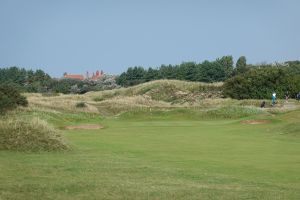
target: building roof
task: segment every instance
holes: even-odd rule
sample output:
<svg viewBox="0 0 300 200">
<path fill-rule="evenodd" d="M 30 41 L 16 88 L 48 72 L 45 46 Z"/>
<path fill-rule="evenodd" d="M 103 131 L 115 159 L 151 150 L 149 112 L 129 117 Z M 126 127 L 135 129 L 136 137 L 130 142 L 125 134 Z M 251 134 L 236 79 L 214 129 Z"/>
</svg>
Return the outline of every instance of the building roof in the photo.
<svg viewBox="0 0 300 200">
<path fill-rule="evenodd" d="M 79 75 L 73 74 L 74 75 L 70 74 L 71 75 L 68 74 L 63 76 L 65 77 L 63 78 L 75 79 L 80 80 L 84 80 L 84 76 L 83 75 Z"/>
</svg>

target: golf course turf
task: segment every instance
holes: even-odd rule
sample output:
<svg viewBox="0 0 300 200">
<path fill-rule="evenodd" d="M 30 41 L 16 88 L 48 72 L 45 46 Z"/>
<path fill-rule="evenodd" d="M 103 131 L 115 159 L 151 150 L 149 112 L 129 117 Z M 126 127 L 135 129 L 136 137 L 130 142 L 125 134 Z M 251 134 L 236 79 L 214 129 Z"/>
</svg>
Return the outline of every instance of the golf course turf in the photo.
<svg viewBox="0 0 300 200">
<path fill-rule="evenodd" d="M 63 134 L 71 146 L 71 150 L 60 152 L 30 152 L 0 151 L 0 199 L 126 199 L 292 199 L 300 199 L 300 138 L 298 133 L 287 134 L 284 129 L 289 128 L 288 119 L 290 115 L 296 121 L 299 112 L 272 117 L 268 117 L 268 123 L 258 124 L 249 124 L 241 123 L 242 119 L 187 119 L 183 117 L 150 118 L 118 117 L 105 118 L 93 117 L 73 120 L 63 115 L 58 119 L 47 120 L 57 127 L 76 124 L 100 124 L 104 128 L 93 130 L 62 130 Z M 249 117 L 242 120 L 253 120 Z"/>
</svg>

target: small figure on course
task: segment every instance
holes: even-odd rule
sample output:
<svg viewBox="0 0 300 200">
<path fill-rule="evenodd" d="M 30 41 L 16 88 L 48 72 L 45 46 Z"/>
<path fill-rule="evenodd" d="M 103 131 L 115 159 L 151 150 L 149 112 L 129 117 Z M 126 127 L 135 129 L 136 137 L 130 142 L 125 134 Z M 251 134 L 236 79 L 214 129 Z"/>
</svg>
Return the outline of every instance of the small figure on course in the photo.
<svg viewBox="0 0 300 200">
<path fill-rule="evenodd" d="M 265 101 L 263 101 L 260 106 L 261 108 L 265 108 Z"/>
<path fill-rule="evenodd" d="M 286 90 L 285 97 L 286 102 L 288 102 L 289 96 L 289 92 L 287 91 Z"/>
<path fill-rule="evenodd" d="M 273 92 L 272 97 L 272 106 L 274 106 L 276 102 L 276 94 L 277 93 Z"/>
</svg>

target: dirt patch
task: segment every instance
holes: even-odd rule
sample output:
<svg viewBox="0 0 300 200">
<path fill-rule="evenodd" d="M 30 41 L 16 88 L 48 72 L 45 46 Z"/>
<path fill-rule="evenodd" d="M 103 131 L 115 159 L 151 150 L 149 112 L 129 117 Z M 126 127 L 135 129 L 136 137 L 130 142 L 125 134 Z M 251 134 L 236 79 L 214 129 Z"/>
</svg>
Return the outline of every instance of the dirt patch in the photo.
<svg viewBox="0 0 300 200">
<path fill-rule="evenodd" d="M 266 124 L 271 122 L 268 120 L 245 120 L 240 122 L 243 124 Z"/>
<path fill-rule="evenodd" d="M 78 125 L 66 126 L 65 129 L 70 130 L 79 130 L 77 129 L 82 130 L 87 130 L 102 129 L 103 127 L 103 126 L 96 124 L 85 124 L 83 125 Z"/>
</svg>

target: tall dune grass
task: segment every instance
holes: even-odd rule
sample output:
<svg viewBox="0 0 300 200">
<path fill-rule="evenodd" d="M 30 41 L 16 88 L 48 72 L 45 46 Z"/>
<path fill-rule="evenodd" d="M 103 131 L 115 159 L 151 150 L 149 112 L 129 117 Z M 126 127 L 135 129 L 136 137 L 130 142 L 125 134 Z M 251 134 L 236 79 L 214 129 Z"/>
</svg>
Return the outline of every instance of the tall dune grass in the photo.
<svg viewBox="0 0 300 200">
<path fill-rule="evenodd" d="M 28 151 L 46 151 L 61 150 L 65 150 L 69 148 L 67 144 L 58 131 L 51 126 L 46 122 L 38 118 L 34 118 L 30 120 L 21 118 L 16 116 L 9 116 L 1 118 L 0 124 L 0 150 L 5 150 Z"/>
<path fill-rule="evenodd" d="M 70 94 L 66 95 L 62 94 L 55 96 L 45 97 L 40 94 L 26 94 L 29 102 L 29 109 L 42 110 L 42 109 L 53 110 L 60 112 L 78 113 L 80 112 L 104 115 L 114 115 L 129 111 L 133 111 L 138 109 L 155 108 L 193 108 L 205 110 L 217 109 L 221 107 L 231 107 L 227 112 L 238 107 L 246 107 L 259 108 L 262 100 L 244 99 L 246 100 L 236 100 L 228 98 L 223 98 L 221 93 L 222 87 L 222 83 L 213 83 L 211 84 L 195 82 L 190 82 L 174 80 L 158 80 L 126 88 L 122 88 L 111 90 L 91 92 L 82 95 L 74 94 L 75 95 Z M 270 107 L 268 100 L 265 100 L 268 112 L 284 112 L 286 108 L 280 100 L 275 109 Z M 80 107 L 76 106 L 81 102 L 85 102 L 86 107 Z"/>
</svg>

